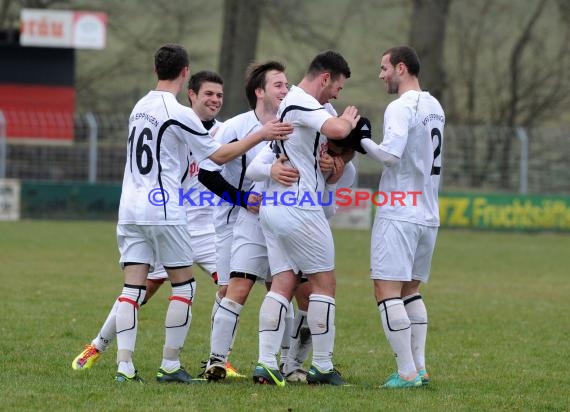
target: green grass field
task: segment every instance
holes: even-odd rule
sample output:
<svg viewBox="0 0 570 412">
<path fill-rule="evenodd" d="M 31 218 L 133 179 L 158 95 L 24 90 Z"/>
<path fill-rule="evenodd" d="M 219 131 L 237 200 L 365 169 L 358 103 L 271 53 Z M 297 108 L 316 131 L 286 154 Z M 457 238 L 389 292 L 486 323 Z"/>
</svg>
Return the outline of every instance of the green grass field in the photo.
<svg viewBox="0 0 570 412">
<path fill-rule="evenodd" d="M 162 355 L 163 325 L 168 293 L 166 286 L 141 312 L 135 362 L 147 385 L 118 385 L 113 382 L 115 353 L 114 344 L 93 369 L 83 372 L 72 371 L 69 363 L 96 334 L 122 285 L 115 239 L 115 224 L 108 222 L 26 221 L 0 224 L 1 321 L 0 366 L 1 410 L 134 410 L 236 411 L 437 410 L 569 410 L 570 362 L 570 282 L 568 276 L 570 239 L 568 235 L 495 233 L 441 230 L 432 270 L 432 281 L 422 290 L 430 318 L 427 359 L 432 381 L 427 388 L 398 391 L 379 390 L 378 386 L 396 366 L 382 331 L 369 277 L 369 236 L 368 232 L 337 231 L 337 333 L 334 362 L 353 386 L 344 388 L 293 386 L 282 388 L 253 386 L 249 378 L 199 386 L 159 385 L 153 380 Z M 209 317 L 215 288 L 203 273 L 197 273 L 198 289 L 193 310 L 193 321 L 182 359 L 190 373 L 196 374 L 209 349 Z M 231 363 L 250 376 L 257 357 L 257 316 L 264 290 L 257 286 L 243 313 Z"/>
</svg>

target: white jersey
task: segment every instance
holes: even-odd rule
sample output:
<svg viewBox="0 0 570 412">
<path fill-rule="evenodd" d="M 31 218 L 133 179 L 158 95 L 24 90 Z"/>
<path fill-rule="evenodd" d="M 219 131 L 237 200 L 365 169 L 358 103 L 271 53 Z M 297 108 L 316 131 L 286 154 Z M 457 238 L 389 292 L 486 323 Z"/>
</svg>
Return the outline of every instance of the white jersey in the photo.
<svg viewBox="0 0 570 412">
<path fill-rule="evenodd" d="M 287 187 L 272 180 L 268 192 L 277 192 L 276 202 L 281 204 L 283 199 L 287 198 L 287 204 L 304 209 L 320 209 L 319 198 L 325 190 L 325 180 L 319 166 L 320 157 L 326 152 L 328 148 L 326 136 L 322 135 L 320 131 L 325 121 L 332 117 L 328 110 L 313 97 L 298 87 L 292 86 L 290 91 L 281 103 L 278 112 L 278 116 L 281 121 L 291 123 L 295 129 L 288 140 L 276 142 L 274 146 L 277 153 L 285 155 L 289 160 L 290 165 L 298 170 L 300 175 L 298 182 Z M 291 201 L 291 192 L 295 197 L 294 202 Z"/>
<path fill-rule="evenodd" d="M 196 225 L 202 225 L 205 218 L 209 218 L 213 219 L 213 207 L 207 202 L 200 198 L 201 194 L 209 190 L 198 180 L 199 168 L 199 163 L 190 150 L 188 162 L 189 164 L 187 177 L 184 182 L 185 191 L 186 189 L 192 192 L 188 195 L 192 202 L 187 202 L 187 217 L 189 226 L 193 226 L 193 222 L 196 222 Z M 215 135 L 218 129 L 224 123 L 215 120 L 211 128 L 208 130 L 211 136 Z"/>
<path fill-rule="evenodd" d="M 129 118 L 129 137 L 127 143 L 127 154 L 119 210 L 119 224 L 158 225 L 187 225 L 186 206 L 179 195 L 183 188 L 183 179 L 188 169 L 188 154 L 190 150 L 197 161 L 202 161 L 214 153 L 221 146 L 211 138 L 198 117 L 190 108 L 180 104 L 172 93 L 160 91 L 151 91 L 137 102 Z"/>
<path fill-rule="evenodd" d="M 246 191 L 251 191 L 253 187 L 253 181 L 245 175 L 246 169 L 251 161 L 262 148 L 266 146 L 267 142 L 261 142 L 242 155 L 221 166 L 220 166 L 209 160 L 204 162 L 199 166 L 205 170 L 214 171 L 220 171 L 223 178 L 230 184 L 239 190 Z M 216 134 L 215 139 L 218 143 L 223 144 L 241 140 L 262 127 L 254 111 L 252 110 L 236 116 L 224 122 Z M 218 198 L 213 202 L 216 204 L 214 212 L 214 221 L 217 231 L 224 226 L 234 224 L 239 210 L 243 206 L 233 205 L 226 201 Z"/>
<path fill-rule="evenodd" d="M 389 197 L 387 203 L 377 208 L 377 216 L 390 219 L 410 222 L 430 226 L 439 226 L 438 191 L 442 160 L 443 131 L 445 122 L 445 115 L 439 102 L 427 92 L 408 91 L 387 106 L 384 117 L 384 137 L 380 149 L 401 159 L 395 165 L 384 168 L 378 189 Z M 405 206 L 398 201 L 392 201 L 392 197 L 399 192 L 406 192 Z M 410 192 L 416 192 L 417 204 L 413 205 L 413 196 Z"/>
</svg>

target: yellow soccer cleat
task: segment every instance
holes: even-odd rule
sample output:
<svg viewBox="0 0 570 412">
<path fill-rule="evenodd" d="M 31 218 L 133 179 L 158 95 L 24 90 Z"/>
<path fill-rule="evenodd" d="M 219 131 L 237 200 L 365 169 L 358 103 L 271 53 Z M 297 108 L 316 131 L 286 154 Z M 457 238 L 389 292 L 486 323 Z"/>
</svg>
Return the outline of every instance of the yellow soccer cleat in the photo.
<svg viewBox="0 0 570 412">
<path fill-rule="evenodd" d="M 88 344 L 82 352 L 73 360 L 71 365 L 74 370 L 82 370 L 91 368 L 98 360 L 102 353 L 92 344 Z"/>
<path fill-rule="evenodd" d="M 245 378 L 246 376 L 242 374 L 240 374 L 228 361 L 226 364 L 226 377 L 229 378 Z"/>
</svg>

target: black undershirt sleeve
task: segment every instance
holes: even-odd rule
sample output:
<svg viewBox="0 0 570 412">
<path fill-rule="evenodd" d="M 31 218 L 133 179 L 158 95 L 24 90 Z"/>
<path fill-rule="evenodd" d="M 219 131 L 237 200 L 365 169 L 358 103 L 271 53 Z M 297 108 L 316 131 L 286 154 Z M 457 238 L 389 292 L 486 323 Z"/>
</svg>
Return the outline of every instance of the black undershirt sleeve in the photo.
<svg viewBox="0 0 570 412">
<path fill-rule="evenodd" d="M 242 207 L 247 208 L 247 193 L 234 187 L 225 180 L 219 171 L 210 171 L 200 168 L 198 176 L 198 180 L 209 190 L 221 198 L 234 204 Z"/>
</svg>

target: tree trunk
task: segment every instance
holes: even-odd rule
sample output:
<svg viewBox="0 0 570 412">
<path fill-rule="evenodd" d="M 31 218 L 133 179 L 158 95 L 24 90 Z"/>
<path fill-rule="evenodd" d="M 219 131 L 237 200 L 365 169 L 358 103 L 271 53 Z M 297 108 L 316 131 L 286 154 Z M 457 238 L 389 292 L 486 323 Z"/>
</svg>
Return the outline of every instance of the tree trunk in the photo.
<svg viewBox="0 0 570 412">
<path fill-rule="evenodd" d="M 248 109 L 247 100 L 245 96 L 244 85 L 245 71 L 248 65 L 255 60 L 260 21 L 264 2 L 260 0 L 224 0 L 224 27 L 219 68 L 219 72 L 224 80 L 224 104 L 220 116 L 223 119 L 234 116 Z"/>
<path fill-rule="evenodd" d="M 421 65 L 420 76 L 420 83 L 423 89 L 428 91 L 434 96 L 443 104 L 443 92 L 445 88 L 445 73 L 443 61 L 447 18 L 449 7 L 451 0 L 413 0 L 413 9 L 411 22 L 410 39 L 410 45 L 415 48 L 420 58 Z"/>
<path fill-rule="evenodd" d="M 547 0 L 542 0 L 538 5 L 515 44 L 511 54 L 510 63 L 510 98 L 506 123 L 513 131 L 518 123 L 518 119 L 520 107 L 520 100 L 519 90 L 521 86 L 520 81 L 520 67 L 523 55 L 525 51 L 530 45 L 534 28 L 543 11 L 546 4 Z M 501 152 L 500 161 L 500 187 L 503 189 L 510 189 L 510 177 L 511 173 L 510 166 L 511 148 L 514 137 L 514 132 L 512 136 L 506 136 Z"/>
</svg>

